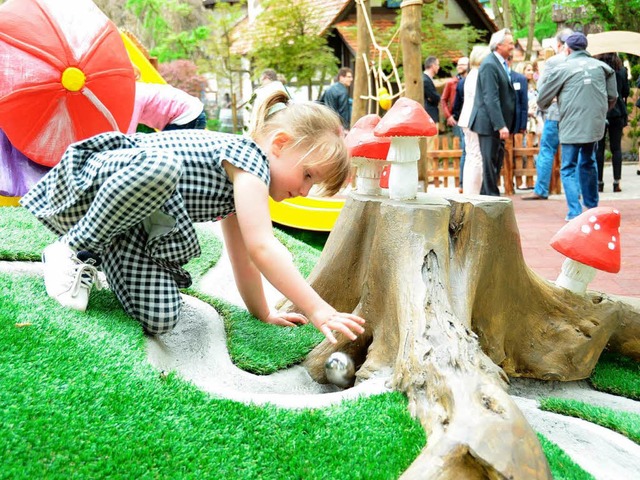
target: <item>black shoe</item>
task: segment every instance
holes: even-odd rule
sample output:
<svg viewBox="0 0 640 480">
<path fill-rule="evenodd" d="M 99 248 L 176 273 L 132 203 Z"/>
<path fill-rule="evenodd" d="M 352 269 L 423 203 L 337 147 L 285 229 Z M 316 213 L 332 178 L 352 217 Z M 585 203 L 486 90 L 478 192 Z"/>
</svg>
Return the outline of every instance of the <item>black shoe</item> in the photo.
<svg viewBox="0 0 640 480">
<path fill-rule="evenodd" d="M 539 195 L 535 193 L 531 193 L 522 197 L 522 200 L 528 201 L 531 200 L 547 200 L 547 197 L 544 197 Z"/>
<path fill-rule="evenodd" d="M 602 193 L 604 190 L 604 182 L 598 182 L 598 192 Z"/>
<path fill-rule="evenodd" d="M 621 189 L 618 181 L 614 181 L 613 186 L 613 192 L 621 192 Z"/>
</svg>

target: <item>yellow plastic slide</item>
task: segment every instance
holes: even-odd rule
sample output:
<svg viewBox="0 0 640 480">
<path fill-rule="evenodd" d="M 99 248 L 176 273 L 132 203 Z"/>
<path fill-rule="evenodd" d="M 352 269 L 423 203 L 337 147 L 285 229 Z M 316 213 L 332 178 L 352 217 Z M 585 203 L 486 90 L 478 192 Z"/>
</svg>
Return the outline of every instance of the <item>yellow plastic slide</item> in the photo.
<svg viewBox="0 0 640 480">
<path fill-rule="evenodd" d="M 298 197 L 278 202 L 269 199 L 271 217 L 274 222 L 286 226 L 306 230 L 327 232 L 331 231 L 336 221 L 345 202 L 345 197 L 339 195 L 332 197 Z"/>
<path fill-rule="evenodd" d="M 0 194 L 0 207 L 8 207 L 19 206 L 19 201 L 20 197 L 11 197 L 1 196 Z"/>
<path fill-rule="evenodd" d="M 121 36 L 130 59 L 140 70 L 141 74 L 141 81 L 148 83 L 158 83 L 165 84 L 166 82 L 141 51 L 126 33 L 121 32 Z"/>
</svg>

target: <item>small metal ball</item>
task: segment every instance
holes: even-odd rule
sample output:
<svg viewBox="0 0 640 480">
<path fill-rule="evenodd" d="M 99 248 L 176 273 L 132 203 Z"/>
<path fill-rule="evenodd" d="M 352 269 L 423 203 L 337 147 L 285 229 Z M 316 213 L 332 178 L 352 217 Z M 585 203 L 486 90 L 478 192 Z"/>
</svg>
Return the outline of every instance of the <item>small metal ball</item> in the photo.
<svg viewBox="0 0 640 480">
<path fill-rule="evenodd" d="M 355 376 L 355 368 L 353 360 L 346 354 L 342 352 L 335 352 L 327 358 L 325 365 L 325 373 L 328 380 L 333 384 L 342 388 L 350 387 L 353 384 Z"/>
</svg>

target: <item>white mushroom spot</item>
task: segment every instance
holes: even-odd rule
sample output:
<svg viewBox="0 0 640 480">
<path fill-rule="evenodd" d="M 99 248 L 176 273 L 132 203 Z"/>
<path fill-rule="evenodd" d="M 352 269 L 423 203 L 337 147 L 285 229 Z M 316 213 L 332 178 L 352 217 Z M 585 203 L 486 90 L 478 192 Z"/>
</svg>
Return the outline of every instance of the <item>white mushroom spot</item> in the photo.
<svg viewBox="0 0 640 480">
<path fill-rule="evenodd" d="M 608 243 L 608 248 L 611 250 L 615 250 L 615 243 L 611 242 Z"/>
<path fill-rule="evenodd" d="M 614 236 L 610 237 L 612 238 L 612 242 L 617 242 L 617 238 Z"/>
<path fill-rule="evenodd" d="M 596 216 L 593 215 L 589 217 L 589 222 L 594 223 L 598 220 L 597 219 Z"/>
<path fill-rule="evenodd" d="M 597 224 L 597 223 L 593 226 L 594 230 L 599 230 L 601 228 L 600 224 Z"/>
<path fill-rule="evenodd" d="M 620 211 L 619 213 L 619 210 L 615 209 L 614 208 L 613 213 L 619 215 Z"/>
<path fill-rule="evenodd" d="M 591 231 L 591 227 L 588 225 L 583 225 L 581 228 L 582 233 L 586 234 L 588 235 Z"/>
</svg>

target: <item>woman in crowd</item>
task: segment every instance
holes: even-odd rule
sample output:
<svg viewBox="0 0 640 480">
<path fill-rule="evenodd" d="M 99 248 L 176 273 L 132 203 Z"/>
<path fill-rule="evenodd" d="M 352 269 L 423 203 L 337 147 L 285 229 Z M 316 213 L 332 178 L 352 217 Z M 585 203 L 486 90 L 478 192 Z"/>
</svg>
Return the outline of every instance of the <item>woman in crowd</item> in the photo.
<svg viewBox="0 0 640 480">
<path fill-rule="evenodd" d="M 609 140 L 609 145 L 612 156 L 611 158 L 613 170 L 613 192 L 621 192 L 620 182 L 621 178 L 622 155 L 621 144 L 624 127 L 627 125 L 628 117 L 626 103 L 630 90 L 627 71 L 617 53 L 607 53 L 594 56 L 615 70 L 618 97 L 614 106 L 607 112 L 607 123 L 604 135 L 597 145 L 596 152 L 596 156 L 598 171 L 598 192 L 604 192 L 603 172 L 605 156 L 605 138 L 608 132 Z"/>
<path fill-rule="evenodd" d="M 483 173 L 482 160 L 477 132 L 470 131 L 469 125 L 469 121 L 475 98 L 479 66 L 485 58 L 490 52 L 489 47 L 475 46 L 471 52 L 469 62 L 470 70 L 464 82 L 464 103 L 459 117 L 458 124 L 463 130 L 465 138 L 465 148 L 466 158 L 463 173 L 465 194 L 479 194 L 481 189 Z"/>
</svg>

